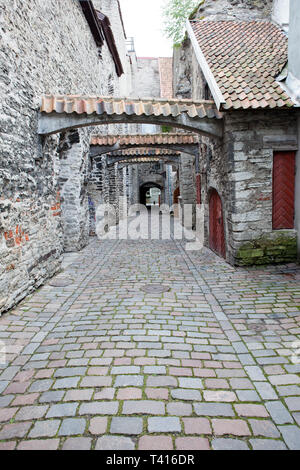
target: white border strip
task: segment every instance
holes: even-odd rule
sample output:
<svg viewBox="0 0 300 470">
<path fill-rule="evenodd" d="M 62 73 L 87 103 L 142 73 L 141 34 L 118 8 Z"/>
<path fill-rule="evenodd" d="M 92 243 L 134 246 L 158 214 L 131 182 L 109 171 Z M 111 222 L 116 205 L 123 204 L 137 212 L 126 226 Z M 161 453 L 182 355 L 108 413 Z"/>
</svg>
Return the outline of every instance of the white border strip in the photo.
<svg viewBox="0 0 300 470">
<path fill-rule="evenodd" d="M 197 60 L 208 84 L 212 94 L 215 102 L 219 111 L 221 104 L 227 104 L 222 94 L 212 73 L 208 64 L 200 47 L 194 32 L 192 28 L 189 20 L 187 20 L 186 25 L 187 31 L 191 41 Z"/>
</svg>

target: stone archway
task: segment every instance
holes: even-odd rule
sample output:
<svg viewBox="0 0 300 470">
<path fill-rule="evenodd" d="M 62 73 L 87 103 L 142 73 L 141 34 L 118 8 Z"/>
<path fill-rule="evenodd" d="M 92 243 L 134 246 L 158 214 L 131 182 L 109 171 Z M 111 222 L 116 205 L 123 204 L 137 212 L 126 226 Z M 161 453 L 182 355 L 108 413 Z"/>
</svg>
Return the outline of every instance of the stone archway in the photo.
<svg viewBox="0 0 300 470">
<path fill-rule="evenodd" d="M 156 188 L 160 190 L 161 192 L 161 196 L 162 198 L 164 187 L 156 182 L 150 181 L 142 184 L 141 184 L 139 189 L 140 191 L 140 204 L 147 206 L 146 205 L 146 194 L 148 190 L 152 188 Z"/>
</svg>

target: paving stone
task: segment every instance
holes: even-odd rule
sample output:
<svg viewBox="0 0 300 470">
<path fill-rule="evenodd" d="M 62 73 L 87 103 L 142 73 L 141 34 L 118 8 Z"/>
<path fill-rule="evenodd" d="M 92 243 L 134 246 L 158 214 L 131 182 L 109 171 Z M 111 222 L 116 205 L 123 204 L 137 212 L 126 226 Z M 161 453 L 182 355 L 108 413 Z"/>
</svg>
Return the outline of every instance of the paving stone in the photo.
<svg viewBox="0 0 300 470">
<path fill-rule="evenodd" d="M 179 386 L 181 388 L 200 389 L 204 388 L 203 387 L 203 384 L 201 379 L 195 378 L 187 378 L 183 377 L 185 378 L 178 378 Z"/>
<path fill-rule="evenodd" d="M 5 369 L 0 375 L 0 381 L 9 381 L 13 379 L 16 375 L 19 372 L 20 368 L 19 366 L 9 366 L 5 368 Z"/>
<path fill-rule="evenodd" d="M 229 384 L 228 383 L 225 379 L 206 379 L 205 382 L 205 389 L 227 389 L 229 388 Z"/>
<path fill-rule="evenodd" d="M 178 450 L 210 450 L 210 447 L 208 439 L 203 438 L 191 437 L 180 437 L 175 440 L 175 448 Z"/>
<path fill-rule="evenodd" d="M 139 440 L 138 449 L 141 450 L 162 450 L 166 451 L 169 450 L 173 450 L 173 445 L 172 438 L 167 436 L 161 435 L 159 436 L 142 436 Z"/>
<path fill-rule="evenodd" d="M 235 393 L 230 391 L 205 391 L 204 390 L 203 395 L 205 401 L 214 402 L 223 402 L 221 403 L 228 402 L 232 402 L 237 401 L 237 398 Z"/>
<path fill-rule="evenodd" d="M 212 448 L 215 450 L 249 450 L 247 443 L 241 440 L 225 438 L 214 438 L 212 441 Z"/>
<path fill-rule="evenodd" d="M 293 417 L 300 428 L 300 413 L 293 413 Z"/>
<path fill-rule="evenodd" d="M 201 394 L 198 390 L 184 389 L 173 389 L 175 390 L 171 390 L 171 394 L 172 398 L 179 399 L 179 400 L 198 401 L 202 401 Z"/>
<path fill-rule="evenodd" d="M 105 433 L 107 429 L 107 418 L 105 417 L 95 417 L 90 420 L 89 432 L 92 434 L 96 435 L 105 434 Z"/>
<path fill-rule="evenodd" d="M 185 434 L 200 434 L 198 435 L 207 434 L 212 434 L 211 427 L 209 420 L 205 418 L 184 418 L 183 420 L 184 426 L 184 430 Z"/>
<path fill-rule="evenodd" d="M 80 383 L 80 387 L 93 387 L 91 388 L 109 386 L 112 384 L 112 379 L 111 377 L 93 376 L 86 377 L 88 376 L 84 377 L 83 378 Z M 78 379 L 72 386 L 70 381 L 70 384 L 69 388 L 76 388 L 80 378 L 78 378 Z M 69 381 L 74 380 L 72 379 L 64 379 Z M 61 387 L 56 387 L 59 388 L 67 388 L 65 387 L 59 386 Z M 58 382 L 57 380 L 56 383 Z"/>
<path fill-rule="evenodd" d="M 55 420 L 49 419 L 51 420 L 37 421 L 36 421 L 32 430 L 30 431 L 29 436 L 30 438 L 43 437 L 51 437 L 56 435 L 59 427 L 60 425 L 60 420 Z"/>
<path fill-rule="evenodd" d="M 252 435 L 246 422 L 242 420 L 232 419 L 212 419 L 212 423 L 213 431 L 215 435 L 228 435 L 243 436 L 247 436 Z"/>
<path fill-rule="evenodd" d="M 18 450 L 46 450 L 48 451 L 53 450 L 57 450 L 59 446 L 59 439 L 45 439 L 41 440 L 39 439 L 35 439 L 33 440 L 29 440 L 21 442 L 18 445 Z"/>
<path fill-rule="evenodd" d="M 1 393 L 6 389 L 9 384 L 9 381 L 0 381 L 0 393 Z"/>
<path fill-rule="evenodd" d="M 22 423 L 17 423 L 7 424 L 3 426 L 0 432 L 0 440 L 2 440 L 14 438 L 22 438 L 26 435 L 32 424 L 32 422 L 26 422 Z"/>
<path fill-rule="evenodd" d="M 160 376 L 156 377 L 148 377 L 147 382 L 147 386 L 152 387 L 177 387 L 178 385 L 177 379 L 175 377 L 167 376 Z"/>
<path fill-rule="evenodd" d="M 140 367 L 138 366 L 116 366 L 111 369 L 110 373 L 113 375 L 138 374 L 140 371 Z"/>
<path fill-rule="evenodd" d="M 62 447 L 62 450 L 91 450 L 92 440 L 91 438 L 81 437 L 76 437 L 72 438 L 67 438 Z"/>
<path fill-rule="evenodd" d="M 152 418 L 148 418 L 148 431 L 151 433 L 163 432 L 165 433 L 170 432 L 174 433 L 175 432 L 181 432 L 181 425 L 180 421 L 178 417 L 154 417 Z"/>
<path fill-rule="evenodd" d="M 152 374 L 162 374 L 162 375 L 166 374 L 166 368 L 163 366 L 145 366 L 144 369 L 144 373 L 147 374 L 151 375 Z"/>
<path fill-rule="evenodd" d="M 20 409 L 16 415 L 15 418 L 16 421 L 24 421 L 34 419 L 38 419 L 44 417 L 48 409 L 48 406 L 25 406 Z M 1 414 L 1 409 L 0 412 Z"/>
<path fill-rule="evenodd" d="M 274 389 L 269 383 L 265 382 L 254 382 L 254 385 L 256 389 L 262 398 L 262 399 L 267 400 L 274 400 L 278 399 L 278 396 Z"/>
<path fill-rule="evenodd" d="M 64 404 L 59 404 L 51 405 L 48 412 L 46 416 L 48 418 L 56 417 L 73 416 L 76 414 L 76 410 L 78 406 L 78 403 L 62 403 Z"/>
<path fill-rule="evenodd" d="M 255 390 L 237 390 L 235 391 L 238 397 L 239 401 L 246 402 L 252 402 L 261 401 L 261 399 Z"/>
<path fill-rule="evenodd" d="M 277 424 L 282 424 L 293 423 L 293 419 L 291 415 L 283 404 L 279 401 L 272 401 L 270 402 L 266 402 L 265 405 L 273 421 Z"/>
<path fill-rule="evenodd" d="M 279 426 L 278 428 L 280 431 L 283 437 L 285 443 L 290 450 L 300 450 L 300 428 L 294 425 L 293 426 L 289 425 L 290 426 Z"/>
<path fill-rule="evenodd" d="M 285 400 L 284 400 L 288 409 L 291 411 L 300 411 L 300 397 L 288 397 L 290 398 L 285 398 Z"/>
<path fill-rule="evenodd" d="M 54 377 L 71 377 L 85 375 L 87 368 L 85 367 L 68 367 L 64 368 L 58 368 L 54 373 Z"/>
<path fill-rule="evenodd" d="M 245 366 L 245 369 L 248 375 L 252 381 L 265 381 L 266 379 L 260 367 L 256 366 Z"/>
<path fill-rule="evenodd" d="M 257 436 L 261 436 L 273 438 L 279 438 L 280 434 L 277 428 L 271 421 L 265 420 L 255 420 L 251 419 L 250 418 L 249 423 L 252 429 L 253 435 Z"/>
<path fill-rule="evenodd" d="M 196 403 L 198 404 L 194 404 L 194 409 L 196 414 L 200 416 L 218 416 L 231 417 L 235 416 L 235 414 L 233 410 L 232 405 L 228 404 L 212 403 Z"/>
<path fill-rule="evenodd" d="M 282 396 L 300 396 L 300 387 L 297 385 L 292 385 L 288 386 L 277 386 L 276 389 L 279 395 Z"/>
<path fill-rule="evenodd" d="M 79 418 L 68 418 L 63 420 L 60 428 L 59 431 L 58 435 L 61 436 L 77 435 L 84 434 L 86 423 L 85 419 Z"/>
<path fill-rule="evenodd" d="M 120 387 L 137 386 L 135 387 L 143 386 L 144 378 L 143 376 L 127 375 L 119 375 L 121 376 L 117 376 L 115 382 L 115 387 Z"/>
<path fill-rule="evenodd" d="M 115 401 L 110 401 L 108 402 L 104 401 L 100 401 L 98 402 L 82 403 L 80 406 L 79 410 L 79 414 L 82 415 L 96 415 L 94 414 L 103 415 L 113 415 L 117 414 L 119 406 L 119 403 Z"/>
<path fill-rule="evenodd" d="M 113 417 L 111 423 L 110 432 L 113 434 L 120 434 L 137 435 L 142 433 L 143 427 L 143 419 L 141 418 L 119 417 Z"/>
<path fill-rule="evenodd" d="M 18 409 L 19 408 L 4 408 L 0 409 L 0 423 L 3 422 L 9 421 L 16 413 Z"/>
<path fill-rule="evenodd" d="M 134 450 L 135 446 L 134 442 L 131 438 L 119 436 L 111 436 L 107 435 L 102 437 L 98 439 L 95 448 L 95 450 Z"/>
<path fill-rule="evenodd" d="M 233 378 L 229 380 L 230 384 L 233 389 L 241 389 L 250 390 L 255 388 L 249 379 L 239 378 Z"/>
<path fill-rule="evenodd" d="M 47 380 L 38 380 L 33 382 L 28 390 L 28 392 L 42 392 L 46 391 L 50 389 L 53 383 L 53 380 L 49 380 L 51 379 Z"/>
<path fill-rule="evenodd" d="M 50 392 L 45 392 L 40 396 L 39 401 L 41 403 L 46 403 L 57 402 L 61 401 L 65 393 L 65 391 L 48 391 Z"/>
<path fill-rule="evenodd" d="M 5 395 L 7 396 L 0 397 L 0 408 L 8 406 L 13 400 L 16 397 L 13 395 Z"/>
<path fill-rule="evenodd" d="M 269 413 L 268 412 L 263 405 L 251 404 L 238 404 L 234 406 L 239 416 L 246 416 L 265 417 L 269 417 Z"/>
<path fill-rule="evenodd" d="M 125 401 L 123 404 L 123 408 L 122 413 L 126 415 L 131 414 L 156 415 L 165 415 L 165 406 L 163 402 L 147 400 L 140 400 L 136 401 L 132 400 L 130 401 Z"/>
<path fill-rule="evenodd" d="M 286 446 L 282 441 L 270 439 L 250 439 L 250 442 L 253 448 L 253 450 L 257 450 L 261 451 L 266 450 L 264 451 L 271 450 L 287 450 Z"/>
<path fill-rule="evenodd" d="M 300 379 L 297 375 L 293 374 L 283 374 L 285 375 L 281 375 L 269 376 L 269 381 L 274 385 L 283 385 L 300 384 Z"/>
<path fill-rule="evenodd" d="M 76 388 L 80 380 L 80 377 L 71 377 L 69 378 L 57 379 L 53 385 L 52 389 L 59 389 Z"/>
<path fill-rule="evenodd" d="M 93 390 L 89 389 L 84 389 L 80 390 L 68 390 L 64 398 L 64 401 L 90 401 L 93 394 Z"/>
<path fill-rule="evenodd" d="M 192 413 L 193 412 L 191 404 L 176 402 L 172 403 L 169 403 L 167 406 L 167 412 L 169 415 L 182 416 L 190 416 Z"/>
</svg>

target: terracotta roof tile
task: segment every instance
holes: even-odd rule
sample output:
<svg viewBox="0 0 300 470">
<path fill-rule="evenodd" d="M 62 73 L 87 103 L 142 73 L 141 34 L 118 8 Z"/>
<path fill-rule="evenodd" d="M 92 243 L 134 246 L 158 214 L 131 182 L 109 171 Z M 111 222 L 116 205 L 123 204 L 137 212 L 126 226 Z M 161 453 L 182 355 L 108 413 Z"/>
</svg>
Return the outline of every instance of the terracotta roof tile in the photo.
<svg viewBox="0 0 300 470">
<path fill-rule="evenodd" d="M 287 38 L 280 28 L 268 21 L 212 21 L 206 20 L 202 21 L 192 20 L 191 25 L 201 49 L 226 102 L 223 109 L 256 108 L 275 107 L 289 107 L 294 105 L 291 99 L 276 81 L 276 77 L 280 74 L 288 59 L 288 42 Z"/>
<path fill-rule="evenodd" d="M 212 118 L 222 119 L 222 114 L 217 110 L 213 101 L 203 101 L 183 100 L 173 99 L 169 100 L 160 98 L 148 98 L 142 99 L 126 98 L 100 97 L 81 96 L 75 95 L 59 96 L 47 95 L 42 98 L 41 112 L 50 113 L 54 112 L 59 113 L 95 114 L 100 115 L 104 114 L 111 115 L 113 114 L 140 115 L 144 114 L 148 116 L 154 115 L 158 116 L 162 115 L 167 116 L 177 116 L 184 111 L 190 117 L 200 116 Z"/>
<path fill-rule="evenodd" d="M 144 157 L 153 156 L 157 157 L 162 156 L 180 156 L 180 152 L 172 151 L 174 150 L 160 149 L 143 148 L 139 148 L 137 149 L 125 149 L 111 152 L 109 155 L 113 157 L 120 156 L 133 156 L 131 157 L 138 156 Z"/>
<path fill-rule="evenodd" d="M 91 141 L 91 146 L 102 146 L 113 145 L 117 143 L 121 145 L 131 145 L 142 147 L 149 145 L 174 144 L 187 144 L 197 144 L 199 140 L 198 136 L 191 134 L 177 133 L 179 134 L 171 133 L 166 133 L 162 134 L 134 135 L 124 135 L 92 136 Z"/>
<path fill-rule="evenodd" d="M 137 158 L 127 159 L 119 161 L 117 162 L 120 164 L 124 163 L 128 164 L 129 163 L 133 164 L 150 163 L 154 162 L 154 163 L 162 161 L 158 158 L 152 157 L 140 157 L 142 158 Z"/>
</svg>

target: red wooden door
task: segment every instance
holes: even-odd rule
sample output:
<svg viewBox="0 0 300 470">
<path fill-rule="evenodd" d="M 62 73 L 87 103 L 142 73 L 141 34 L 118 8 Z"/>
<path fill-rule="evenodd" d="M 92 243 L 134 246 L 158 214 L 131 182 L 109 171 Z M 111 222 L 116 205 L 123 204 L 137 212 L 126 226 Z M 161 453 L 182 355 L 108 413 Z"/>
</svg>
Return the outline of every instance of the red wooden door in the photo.
<svg viewBox="0 0 300 470">
<path fill-rule="evenodd" d="M 209 238 L 210 248 L 222 257 L 226 258 L 225 238 L 224 225 L 222 207 L 222 203 L 219 195 L 216 190 L 213 190 L 210 195 L 209 210 Z"/>
<path fill-rule="evenodd" d="M 274 152 L 273 169 L 273 229 L 294 229 L 295 198 L 295 152 Z"/>
</svg>

